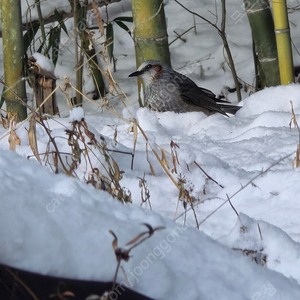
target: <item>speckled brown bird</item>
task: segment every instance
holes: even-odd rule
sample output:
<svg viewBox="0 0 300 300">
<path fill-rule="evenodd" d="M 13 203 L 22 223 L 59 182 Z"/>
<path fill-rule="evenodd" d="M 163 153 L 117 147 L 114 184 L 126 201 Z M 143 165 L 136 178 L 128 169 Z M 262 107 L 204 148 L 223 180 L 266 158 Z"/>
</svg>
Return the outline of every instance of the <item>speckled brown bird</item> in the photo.
<svg viewBox="0 0 300 300">
<path fill-rule="evenodd" d="M 175 71 L 164 63 L 156 60 L 147 60 L 141 64 L 141 66 L 136 71 L 129 75 L 129 77 L 139 77 L 143 80 L 144 86 L 144 100 L 147 107 L 154 111 L 163 112 L 168 111 L 172 111 L 177 113 L 181 113 L 193 111 L 201 111 L 208 115 L 215 113 L 219 113 L 228 116 L 227 113 L 234 114 L 240 109 L 240 107 L 229 103 L 229 102 L 217 99 L 215 94 L 209 90 L 199 87 L 190 79 L 184 75 Z"/>
</svg>

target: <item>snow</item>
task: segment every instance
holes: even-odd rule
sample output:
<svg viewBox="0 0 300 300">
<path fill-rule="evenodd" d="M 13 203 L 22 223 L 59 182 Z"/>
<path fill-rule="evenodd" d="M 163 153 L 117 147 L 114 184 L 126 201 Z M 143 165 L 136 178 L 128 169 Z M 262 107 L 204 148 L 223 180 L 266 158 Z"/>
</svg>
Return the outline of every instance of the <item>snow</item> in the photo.
<svg viewBox="0 0 300 300">
<path fill-rule="evenodd" d="M 53 63 L 50 59 L 43 55 L 37 52 L 36 52 L 31 55 L 35 58 L 37 64 L 43 69 L 53 74 L 54 74 L 54 70 L 55 68 Z"/>
<path fill-rule="evenodd" d="M 300 248 L 299 219 L 300 205 L 299 168 L 292 168 L 299 139 L 299 133 L 292 123 L 291 100 L 297 117 L 300 121 L 300 88 L 298 84 L 268 88 L 249 96 L 251 89 L 242 91 L 242 107 L 235 116 L 229 118 L 216 114 L 208 117 L 200 112 L 177 114 L 172 112 L 154 113 L 145 108 L 139 108 L 136 80 L 127 76 L 136 70 L 133 43 L 128 34 L 114 25 L 115 39 L 114 47 L 117 72 L 112 74 L 131 101 L 125 100 L 127 107 L 114 95 L 107 95 L 111 110 L 104 109 L 102 99 L 92 102 L 85 100 L 82 107 L 69 109 L 63 93 L 57 92 L 61 117 L 52 117 L 44 121 L 44 126 L 36 123 L 36 136 L 41 163 L 33 156 L 28 137 L 29 121 L 17 125 L 16 133 L 21 141 L 15 152 L 9 151 L 8 131 L 0 126 L 0 192 L 1 196 L 0 225 L 0 263 L 41 274 L 88 280 L 112 281 L 117 264 L 112 244 L 114 238 L 109 231 L 113 231 L 118 239 L 118 247 L 128 249 L 127 243 L 141 233 L 147 231 L 146 223 L 154 228 L 165 226 L 130 252 L 130 261 L 121 263 L 128 279 L 120 270 L 117 281 L 155 299 L 273 299 L 300 299 Z M 177 40 L 170 47 L 173 68 L 187 75 L 198 84 L 218 94 L 223 92 L 230 101 L 237 103 L 236 93 L 227 93 L 225 86 L 233 87 L 232 76 L 223 54 L 222 42 L 216 30 L 197 18 L 197 35 L 191 30 L 184 37 L 186 41 Z M 235 0 L 228 0 L 227 5 L 227 33 L 239 78 L 251 85 L 254 77 L 250 28 L 240 3 Z M 131 192 L 132 203 L 120 203 L 107 192 L 96 189 L 88 182 L 94 168 L 108 178 L 107 158 L 116 161 L 121 172 L 120 187 Z M 169 41 L 176 39 L 175 29 L 179 34 L 194 25 L 193 17 L 173 1 L 166 1 L 165 10 L 167 18 Z M 76 169 L 75 177 L 65 176 L 60 162 L 57 167 L 60 174 L 53 174 L 56 168 L 53 156 L 43 154 L 56 149 L 49 141 L 48 131 L 54 137 L 66 166 L 70 166 L 75 156 L 70 156 L 79 130 L 86 143 L 78 141 L 81 152 L 81 161 Z M 68 43 L 61 47 L 55 74 L 60 77 L 56 84 L 63 84 L 63 78 L 68 77 L 74 83 L 74 41 L 68 39 Z M 183 0 L 184 5 L 215 22 L 214 16 L 215 4 L 210 1 L 202 1 L 200 5 Z M 130 14 L 130 0 L 123 0 L 108 6 L 109 19 Z M 189 203 L 180 202 L 177 210 L 179 191 L 175 185 L 179 180 L 190 197 L 194 199 L 195 216 Z M 290 14 L 293 37 L 297 37 L 299 24 L 297 13 Z M 93 93 L 90 77 L 85 79 L 84 94 Z M 149 201 L 143 202 L 140 195 L 148 190 L 150 194 Z M 53 7 L 62 8 L 64 2 L 50 1 Z M 65 25 L 72 31 L 72 20 Z M 295 47 L 299 48 L 299 40 L 294 38 Z M 107 148 L 107 157 L 103 157 L 102 150 Z M 298 55 L 294 54 L 294 62 L 300 61 Z M 92 136 L 99 145 L 91 144 Z M 209 180 L 200 167 L 213 179 Z M 75 133 L 70 144 L 70 132 Z M 70 88 L 70 96 L 76 92 Z M 62 31 L 62 40 L 67 37 Z M 3 74 L 2 59 L 0 69 Z M 238 12 L 242 18 L 237 20 Z M 84 74 L 88 76 L 87 67 Z"/>
<path fill-rule="evenodd" d="M 127 282 L 123 274 L 119 274 L 118 281 L 128 286 L 132 284 L 134 289 L 156 299 L 182 299 L 186 297 L 193 299 L 200 297 L 204 299 L 247 299 L 262 289 L 263 285 L 271 284 L 272 290 L 277 289 L 273 299 L 295 299 L 300 296 L 300 290 L 296 282 L 266 268 L 262 268 L 241 255 L 235 253 L 212 239 L 199 230 L 183 227 L 170 220 L 137 205 L 121 204 L 104 191 L 96 190 L 90 186 L 64 175 L 55 175 L 35 162 L 26 160 L 12 151 L 0 150 L 0 168 L 5 171 L 0 173 L 1 187 L 1 262 L 43 274 L 54 274 L 58 276 L 94 280 L 109 280 L 113 278 L 116 265 L 112 244 L 113 236 L 109 233 L 110 229 L 117 235 L 119 246 L 123 247 L 131 239 L 147 229 L 141 224 L 148 223 L 153 227 L 166 226 L 164 230 L 157 231 L 151 238 L 132 251 L 130 261 L 123 264 L 130 282 Z M 278 256 L 271 257 L 272 264 L 299 259 L 299 246 L 280 230 L 264 222 L 260 222 L 263 235 L 272 247 L 269 252 Z M 252 219 L 242 216 L 250 233 L 255 231 Z M 274 238 L 285 245 L 286 253 L 280 253 L 278 245 L 274 243 Z M 298 274 L 296 266 L 286 275 Z M 149 282 L 155 284 L 156 289 L 149 289 Z M 243 239 L 256 239 L 249 234 Z M 254 247 L 249 241 L 244 247 Z M 234 240 L 229 246 L 238 244 Z M 216 283 L 220 288 L 216 290 Z"/>
<path fill-rule="evenodd" d="M 79 122 L 83 119 L 84 119 L 84 111 L 82 107 L 74 107 L 70 112 L 69 121 L 72 122 L 76 121 Z"/>
</svg>

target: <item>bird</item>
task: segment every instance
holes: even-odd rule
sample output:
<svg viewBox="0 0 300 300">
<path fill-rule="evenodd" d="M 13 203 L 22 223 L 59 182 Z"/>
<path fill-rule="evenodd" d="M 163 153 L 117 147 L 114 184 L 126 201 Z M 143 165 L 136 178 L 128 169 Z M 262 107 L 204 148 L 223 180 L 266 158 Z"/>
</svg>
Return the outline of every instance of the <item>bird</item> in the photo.
<svg viewBox="0 0 300 300">
<path fill-rule="evenodd" d="M 215 94 L 210 90 L 200 87 L 188 77 L 174 70 L 166 64 L 157 60 L 145 60 L 135 72 L 131 73 L 128 77 L 139 77 L 142 79 L 144 86 L 144 101 L 147 107 L 151 110 L 158 112 L 172 111 L 176 113 L 182 113 L 194 111 L 201 111 L 208 115 L 215 113 L 219 113 L 227 117 L 227 113 L 234 114 L 242 107 L 234 105 L 229 102 L 223 100 L 217 99 Z"/>
</svg>

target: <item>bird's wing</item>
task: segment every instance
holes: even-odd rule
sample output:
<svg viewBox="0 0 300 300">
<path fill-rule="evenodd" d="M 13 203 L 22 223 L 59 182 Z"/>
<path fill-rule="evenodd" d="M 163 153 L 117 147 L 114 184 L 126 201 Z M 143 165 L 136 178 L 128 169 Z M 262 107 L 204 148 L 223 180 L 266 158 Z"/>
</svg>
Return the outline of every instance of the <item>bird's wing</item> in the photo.
<svg viewBox="0 0 300 300">
<path fill-rule="evenodd" d="M 202 107 L 206 109 L 211 112 L 217 112 L 226 115 L 226 114 L 219 106 L 216 102 L 215 94 L 209 90 L 202 88 L 198 87 L 192 80 L 185 76 L 179 73 L 177 73 L 177 78 L 181 79 L 179 86 L 181 97 L 187 104 L 193 104 L 197 106 Z"/>
<path fill-rule="evenodd" d="M 199 87 L 192 80 L 185 76 L 181 74 L 176 72 L 176 77 L 177 82 L 181 81 L 179 85 L 180 93 L 181 98 L 188 104 L 192 104 L 196 106 L 204 108 L 211 112 L 217 112 L 227 116 L 226 112 L 227 113 L 235 114 L 240 107 L 233 105 L 226 101 L 217 99 L 215 94 L 211 91 L 207 89 Z"/>
<path fill-rule="evenodd" d="M 198 87 L 193 89 L 188 90 L 182 89 L 182 91 L 181 96 L 184 101 L 189 104 L 193 104 L 204 108 L 211 112 L 216 112 L 220 113 L 224 115 L 227 115 L 222 109 L 216 102 L 213 97 L 212 99 L 206 92 L 205 93 L 202 89 Z"/>
</svg>

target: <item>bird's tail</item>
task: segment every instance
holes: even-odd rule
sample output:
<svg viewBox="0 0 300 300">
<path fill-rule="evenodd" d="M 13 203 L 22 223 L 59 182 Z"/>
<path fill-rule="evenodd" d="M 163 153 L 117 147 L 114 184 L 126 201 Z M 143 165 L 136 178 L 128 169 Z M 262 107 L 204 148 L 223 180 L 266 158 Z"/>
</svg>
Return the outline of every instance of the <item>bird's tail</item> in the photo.
<svg viewBox="0 0 300 300">
<path fill-rule="evenodd" d="M 225 113 L 234 114 L 242 107 L 240 106 L 229 104 L 225 104 L 229 102 L 223 101 L 218 101 L 217 103 L 219 106 Z"/>
</svg>

